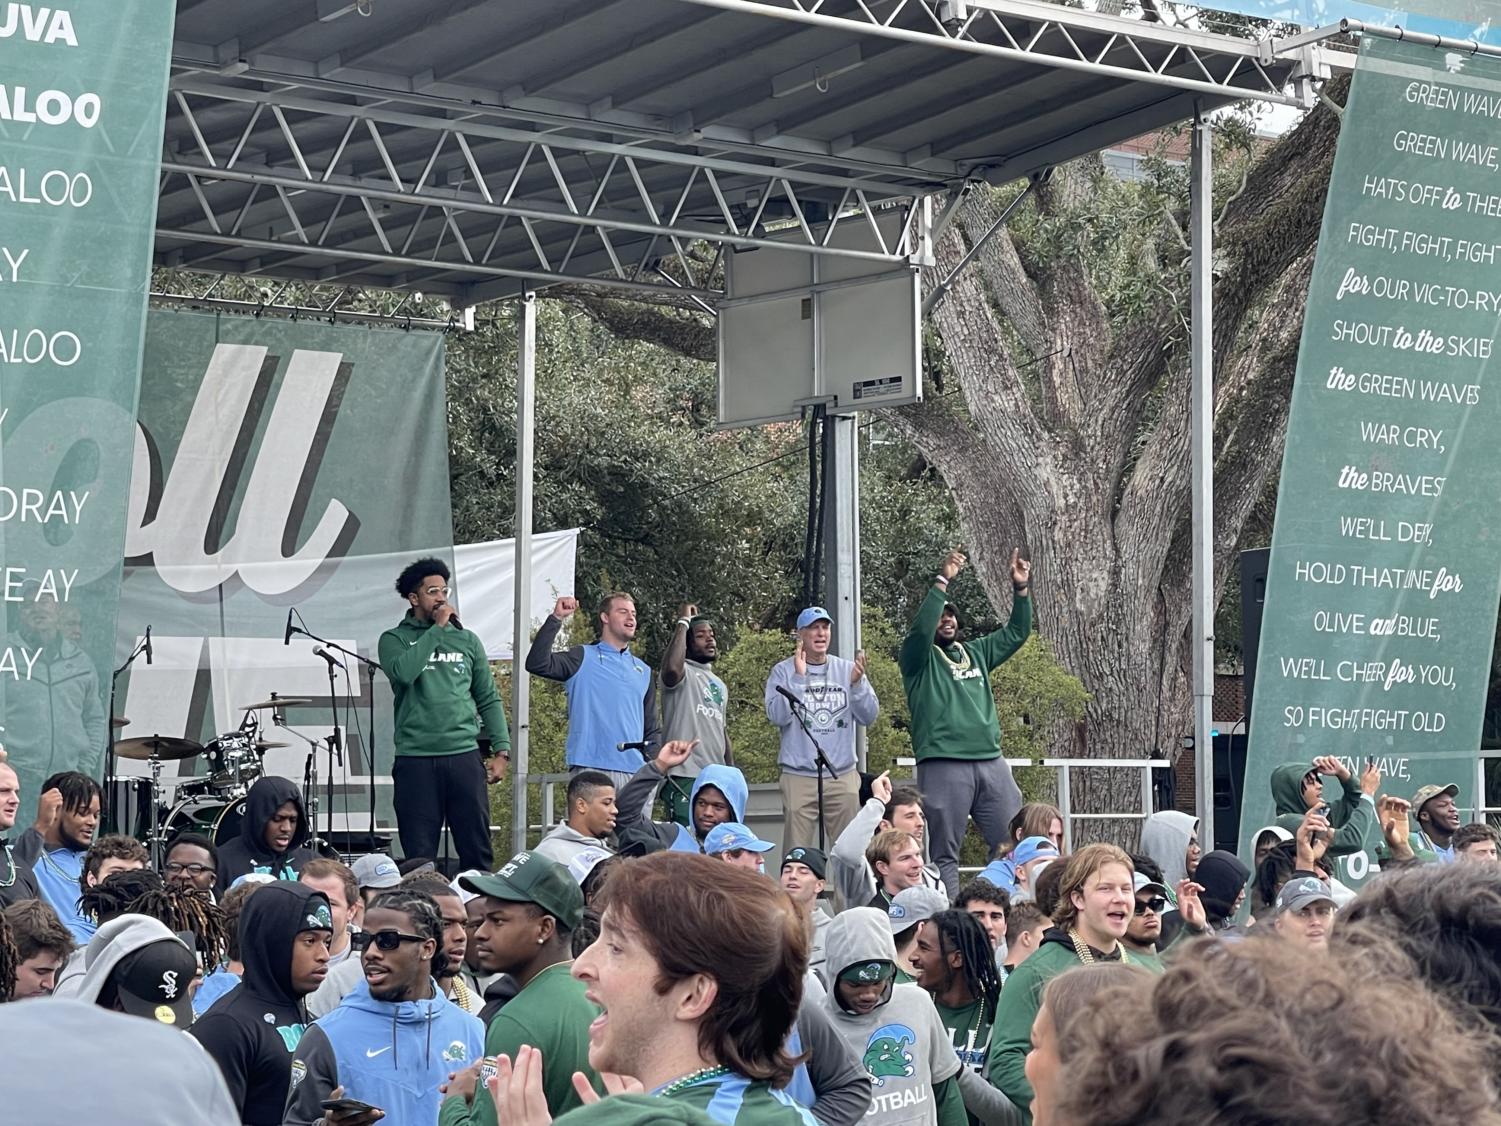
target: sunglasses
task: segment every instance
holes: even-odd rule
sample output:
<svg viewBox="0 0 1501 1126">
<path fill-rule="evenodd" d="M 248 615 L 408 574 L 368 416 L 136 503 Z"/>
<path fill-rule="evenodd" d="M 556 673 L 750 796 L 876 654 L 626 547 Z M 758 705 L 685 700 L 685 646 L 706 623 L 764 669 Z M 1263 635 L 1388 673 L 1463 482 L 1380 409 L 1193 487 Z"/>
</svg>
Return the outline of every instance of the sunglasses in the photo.
<svg viewBox="0 0 1501 1126">
<path fill-rule="evenodd" d="M 424 937 L 394 931 L 385 930 L 378 932 L 356 932 L 350 936 L 351 943 L 355 950 L 363 951 L 371 945 L 376 946 L 379 950 L 387 952 L 394 951 L 404 942 L 421 943 L 427 941 Z"/>
<path fill-rule="evenodd" d="M 1145 901 L 1138 900 L 1134 906 L 1133 914 L 1138 917 L 1149 913 L 1160 914 L 1166 905 L 1166 899 L 1158 896 Z"/>
</svg>

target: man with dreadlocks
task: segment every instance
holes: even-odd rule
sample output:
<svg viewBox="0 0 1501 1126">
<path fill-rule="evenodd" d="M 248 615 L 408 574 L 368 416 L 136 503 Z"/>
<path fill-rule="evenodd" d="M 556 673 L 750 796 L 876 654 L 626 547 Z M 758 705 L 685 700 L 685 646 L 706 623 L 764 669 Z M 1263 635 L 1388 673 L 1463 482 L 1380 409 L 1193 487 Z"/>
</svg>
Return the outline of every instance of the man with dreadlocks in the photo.
<svg viewBox="0 0 1501 1126">
<path fill-rule="evenodd" d="M 434 978 L 445 969 L 442 914 L 433 896 L 409 886 L 379 893 L 364 915 L 364 929 L 351 937 L 361 956 L 364 978 L 337 1007 L 308 1028 L 296 1050 L 284 1126 L 303 1126 L 323 1118 L 322 1101 L 347 1095 L 378 1109 L 394 1124 L 432 1124 L 438 1120 L 441 1084 L 455 1067 L 465 1067 L 481 1057 L 485 1032 L 479 1020 L 447 999 Z M 340 1114 L 339 1126 L 354 1126 L 375 1121 L 379 1114 Z"/>
<path fill-rule="evenodd" d="M 33 870 L 41 893 L 78 940 L 86 941 L 93 930 L 83 927 L 78 905 L 85 855 L 93 841 L 101 815 L 102 791 L 97 781 L 79 771 L 54 773 L 43 782 L 35 823 L 15 842 L 14 857 Z"/>
<path fill-rule="evenodd" d="M 77 948 L 57 977 L 55 996 L 76 996 L 84 974 L 110 940 L 109 935 L 101 939 L 98 931 L 105 929 L 105 925 L 127 914 L 131 904 L 147 893 L 162 889 L 162 879 L 150 869 L 137 868 L 117 871 L 109 875 L 101 882 L 86 888 L 78 900 L 77 910 L 95 927 L 87 944 Z"/>
<path fill-rule="evenodd" d="M 911 963 L 916 972 L 916 984 L 932 996 L 937 1013 L 947 1031 L 963 1068 L 957 1077 L 971 1124 L 1021 1123 L 1022 1116 L 1006 1097 L 983 1078 L 989 1041 L 1001 987 L 990 940 L 980 922 L 966 910 L 943 910 L 919 925 Z"/>
<path fill-rule="evenodd" d="M 128 905 L 128 913 L 147 916 L 161 921 L 194 950 L 198 965 L 189 993 L 190 998 L 195 998 L 206 974 L 218 967 L 224 959 L 227 947 L 227 938 L 223 911 L 209 899 L 208 894 L 190 885 L 169 884 L 147 893 Z"/>
<path fill-rule="evenodd" d="M 719 654 L 713 621 L 691 603 L 680 606 L 675 627 L 662 660 L 659 678 L 662 688 L 662 737 L 668 741 L 681 740 L 695 743 L 689 757 L 671 771 L 661 793 L 670 820 L 692 829 L 690 792 L 702 768 L 714 764 L 734 766 L 725 716 L 728 698 L 727 685 L 713 672 L 712 664 Z"/>
</svg>

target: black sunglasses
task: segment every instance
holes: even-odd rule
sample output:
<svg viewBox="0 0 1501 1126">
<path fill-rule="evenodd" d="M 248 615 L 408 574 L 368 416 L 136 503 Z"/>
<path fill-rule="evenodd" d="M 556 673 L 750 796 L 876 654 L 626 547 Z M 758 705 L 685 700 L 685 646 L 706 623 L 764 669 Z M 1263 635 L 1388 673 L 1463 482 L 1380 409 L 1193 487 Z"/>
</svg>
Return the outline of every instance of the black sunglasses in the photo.
<svg viewBox="0 0 1501 1126">
<path fill-rule="evenodd" d="M 1160 914 L 1166 905 L 1166 899 L 1161 897 L 1154 897 L 1145 901 L 1138 900 L 1134 906 L 1133 914 L 1139 917 L 1149 912 Z"/>
<path fill-rule="evenodd" d="M 420 943 L 427 941 L 424 937 L 404 933 L 397 931 L 384 930 L 379 932 L 356 932 L 350 936 L 352 946 L 361 952 L 372 944 L 382 951 L 390 952 L 395 950 L 404 942 Z"/>
</svg>

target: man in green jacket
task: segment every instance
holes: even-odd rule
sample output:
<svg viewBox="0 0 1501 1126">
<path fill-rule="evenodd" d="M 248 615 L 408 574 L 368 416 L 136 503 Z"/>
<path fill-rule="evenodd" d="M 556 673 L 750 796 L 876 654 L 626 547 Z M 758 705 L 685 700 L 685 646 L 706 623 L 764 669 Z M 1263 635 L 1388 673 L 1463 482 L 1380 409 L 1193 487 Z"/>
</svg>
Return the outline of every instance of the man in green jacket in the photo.
<svg viewBox="0 0 1501 1126">
<path fill-rule="evenodd" d="M 1106 961 L 1118 961 L 1160 974 L 1161 963 L 1130 952 L 1123 943 L 1135 907 L 1134 874 L 1129 855 L 1112 844 L 1091 844 L 1070 856 L 1064 863 L 1052 927 L 1045 931 L 1041 945 L 1007 977 L 1002 989 L 991 1037 L 985 1076 L 1019 1108 L 1031 1108 L 1034 1093 L 1024 1071 L 1033 1027 L 1045 983 L 1072 967 Z"/>
<path fill-rule="evenodd" d="M 461 627 L 449 598 L 449 569 L 441 559 L 424 557 L 403 568 L 395 589 L 411 606 L 400 624 L 381 635 L 378 647 L 379 662 L 393 689 L 395 716 L 394 802 L 403 854 L 408 857 L 437 857 L 442 825 L 447 822 L 462 869 L 490 870 L 493 866 L 487 785 L 503 779 L 509 759 L 510 739 L 505 715 L 480 638 Z M 486 761 L 477 747 L 482 723 L 493 753 Z"/>
<path fill-rule="evenodd" d="M 1274 768 L 1269 780 L 1278 826 L 1295 834 L 1309 810 L 1325 804 L 1329 806 L 1327 821 L 1335 831 L 1326 855 L 1333 858 L 1361 851 L 1372 828 L 1376 826 L 1375 796 L 1379 790 L 1382 777 L 1378 767 L 1368 762 L 1357 784 L 1346 765 L 1332 755 L 1313 758 L 1310 767 L 1299 763 L 1284 763 Z M 1326 777 L 1336 779 L 1341 793 L 1333 802 L 1325 802 L 1323 781 Z M 1379 827 L 1370 844 L 1379 844 Z"/>
<path fill-rule="evenodd" d="M 945 558 L 898 653 L 909 708 L 918 787 L 924 793 L 931 855 L 951 897 L 958 892 L 958 851 L 972 815 L 991 852 L 1008 836 L 1008 824 L 1022 805 L 1021 793 L 1001 752 L 999 725 L 989 674 L 1020 648 L 1031 632 L 1030 564 L 1014 550 L 1010 561 L 1015 599 L 1006 627 L 970 641 L 961 641 L 957 609 L 947 601 L 947 585 L 968 561 L 957 549 Z"/>
</svg>

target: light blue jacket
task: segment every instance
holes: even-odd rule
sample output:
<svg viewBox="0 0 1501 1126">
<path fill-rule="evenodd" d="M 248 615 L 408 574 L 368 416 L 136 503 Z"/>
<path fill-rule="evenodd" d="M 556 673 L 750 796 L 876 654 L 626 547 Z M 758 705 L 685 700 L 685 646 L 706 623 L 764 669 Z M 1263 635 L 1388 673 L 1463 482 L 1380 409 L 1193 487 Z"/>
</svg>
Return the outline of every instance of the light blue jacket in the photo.
<svg viewBox="0 0 1501 1126">
<path fill-rule="evenodd" d="M 383 1002 L 371 997 L 367 982 L 361 981 L 339 1006 L 307 1028 L 296 1050 L 285 1119 L 287 1126 L 306 1126 L 322 1116 L 320 1104 L 334 1087 L 342 1085 L 346 1096 L 381 1108 L 390 1126 L 429 1126 L 437 1122 L 441 1100 L 439 1089 L 450 1073 L 468 1067 L 483 1056 L 484 1028 L 480 1020 L 452 1003 L 433 982 L 433 998 L 417 1002 Z"/>
</svg>

